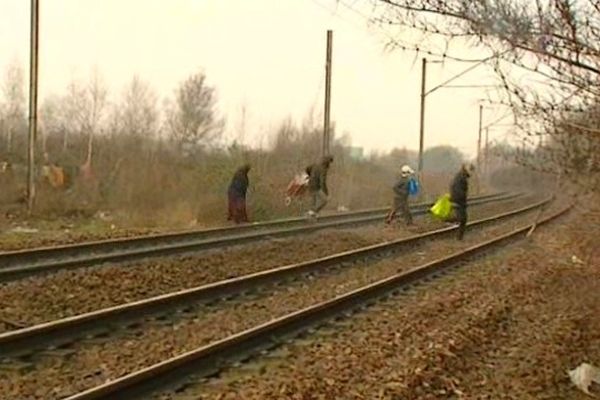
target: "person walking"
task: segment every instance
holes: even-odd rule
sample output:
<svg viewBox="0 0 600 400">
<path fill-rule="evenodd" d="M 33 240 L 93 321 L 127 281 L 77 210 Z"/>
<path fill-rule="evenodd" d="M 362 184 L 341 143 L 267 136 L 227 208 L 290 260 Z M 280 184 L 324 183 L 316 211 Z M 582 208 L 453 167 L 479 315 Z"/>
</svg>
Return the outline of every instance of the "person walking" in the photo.
<svg viewBox="0 0 600 400">
<path fill-rule="evenodd" d="M 467 212 L 467 201 L 469 185 L 470 172 L 466 164 L 463 164 L 459 172 L 454 177 L 450 186 L 450 199 L 453 205 L 454 211 L 454 221 L 459 223 L 457 240 L 462 240 L 464 237 L 468 217 Z M 470 170 L 473 171 L 475 167 L 471 166 Z"/>
<path fill-rule="evenodd" d="M 410 212 L 408 199 L 410 193 L 409 188 L 409 184 L 414 171 L 409 165 L 403 165 L 401 168 L 401 174 L 399 179 L 396 183 L 393 188 L 394 195 L 391 209 L 386 218 L 386 224 L 391 224 L 396 216 L 397 213 L 400 212 L 407 226 L 409 226 L 413 224 L 412 216 Z"/>
<path fill-rule="evenodd" d="M 248 174 L 251 168 L 249 164 L 245 164 L 236 171 L 232 179 L 228 189 L 228 220 L 232 220 L 237 224 L 245 222 L 248 222 L 248 219 L 246 207 L 246 198 L 249 181 Z"/>
<path fill-rule="evenodd" d="M 329 194 L 327 183 L 327 177 L 333 158 L 332 156 L 325 156 L 320 162 L 307 167 L 306 171 L 309 173 L 309 178 L 308 187 L 312 201 L 312 207 L 307 213 L 309 217 L 316 218 L 321 210 L 327 205 Z"/>
</svg>

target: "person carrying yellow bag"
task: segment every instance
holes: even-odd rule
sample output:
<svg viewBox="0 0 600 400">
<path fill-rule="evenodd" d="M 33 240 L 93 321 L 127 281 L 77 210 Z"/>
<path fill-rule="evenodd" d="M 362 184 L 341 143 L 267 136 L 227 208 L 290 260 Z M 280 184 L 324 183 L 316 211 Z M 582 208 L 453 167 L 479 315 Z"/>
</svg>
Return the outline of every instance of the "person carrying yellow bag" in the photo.
<svg viewBox="0 0 600 400">
<path fill-rule="evenodd" d="M 450 186 L 450 194 L 447 193 L 440 197 L 431 208 L 430 211 L 433 216 L 445 222 L 456 222 L 459 224 L 458 229 L 458 240 L 462 240 L 466 229 L 467 219 L 468 218 L 467 211 L 468 183 L 470 176 L 470 172 L 474 171 L 474 167 L 467 168 L 465 164 L 455 176 Z"/>
<path fill-rule="evenodd" d="M 468 217 L 467 210 L 467 203 L 469 184 L 469 179 L 475 167 L 472 164 L 469 169 L 466 164 L 463 164 L 462 168 L 455 176 L 451 184 L 450 189 L 451 194 L 450 198 L 454 212 L 453 222 L 458 222 L 459 225 L 458 230 L 458 240 L 462 240 L 465 232 Z"/>
<path fill-rule="evenodd" d="M 431 214 L 435 217 L 443 221 L 447 221 L 447 220 L 451 219 L 453 209 L 450 194 L 446 193 L 438 198 L 434 205 L 430 209 Z"/>
</svg>

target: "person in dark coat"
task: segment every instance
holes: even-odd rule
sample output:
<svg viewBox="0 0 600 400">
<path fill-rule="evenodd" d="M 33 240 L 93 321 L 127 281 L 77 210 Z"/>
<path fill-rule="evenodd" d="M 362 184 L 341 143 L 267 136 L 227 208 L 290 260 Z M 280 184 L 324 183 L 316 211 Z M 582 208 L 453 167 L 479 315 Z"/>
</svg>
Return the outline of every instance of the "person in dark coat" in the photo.
<svg viewBox="0 0 600 400">
<path fill-rule="evenodd" d="M 330 166 L 333 161 L 333 156 L 325 156 L 321 161 L 306 168 L 306 171 L 309 175 L 308 187 L 312 200 L 313 205 L 307 214 L 311 217 L 316 217 L 320 211 L 324 208 L 328 201 L 329 191 L 328 193 L 327 177 Z"/>
<path fill-rule="evenodd" d="M 459 223 L 458 234 L 458 239 L 462 241 L 466 228 L 468 215 L 467 214 L 467 202 L 470 173 L 466 165 L 462 165 L 461 169 L 455 176 L 450 187 L 450 199 L 453 204 L 454 212 L 454 221 Z M 471 171 L 474 169 L 471 166 Z"/>
<path fill-rule="evenodd" d="M 246 207 L 246 196 L 249 183 L 248 174 L 251 168 L 250 165 L 246 164 L 241 167 L 235 172 L 228 189 L 228 220 L 232 220 L 237 224 L 244 222 L 248 222 Z"/>
<path fill-rule="evenodd" d="M 393 189 L 394 195 L 392 207 L 386 218 L 386 224 L 391 224 L 398 212 L 400 212 L 405 221 L 406 225 L 413 225 L 412 216 L 410 212 L 408 200 L 409 194 L 409 183 L 411 176 L 414 172 L 408 165 L 404 165 L 401 169 L 401 174 L 400 178 L 394 186 Z"/>
</svg>

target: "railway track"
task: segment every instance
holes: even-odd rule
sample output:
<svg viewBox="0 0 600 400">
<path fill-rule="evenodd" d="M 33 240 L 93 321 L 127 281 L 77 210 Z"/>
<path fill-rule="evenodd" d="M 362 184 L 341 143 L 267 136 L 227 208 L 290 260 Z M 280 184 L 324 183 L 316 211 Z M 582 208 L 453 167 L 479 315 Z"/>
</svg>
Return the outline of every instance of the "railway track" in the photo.
<svg viewBox="0 0 600 400">
<path fill-rule="evenodd" d="M 85 318 L 102 317 L 94 321 L 88 320 L 89 328 L 94 324 L 105 328 L 120 319 L 121 323 L 125 321 L 160 312 L 172 312 L 172 308 L 198 301 L 213 300 L 250 290 L 257 285 L 262 285 L 308 274 L 339 265 L 346 267 L 350 263 L 368 258 L 387 257 L 421 240 L 442 237 L 456 228 L 446 228 L 401 240 L 368 247 L 308 262 L 275 269 L 198 288 L 127 305 L 88 314 L 84 319 L 67 319 L 57 324 L 51 323 L 12 333 L 12 342 L 9 335 L 2 335 L 0 354 L 17 347 L 38 346 L 53 335 L 52 326 L 59 328 L 62 322 L 62 329 L 80 332 L 86 331 Z M 473 222 L 473 226 L 481 226 L 500 219 L 522 214 L 548 203 L 548 199 L 522 208 Z M 91 397 L 72 397 L 73 399 L 114 398 L 130 398 L 130 393 L 106 392 L 108 397 L 95 397 L 99 392 L 89 392 Z M 214 366 L 209 359 L 199 360 L 204 366 Z M 232 354 L 239 354 L 241 348 L 231 349 Z M 313 320 L 312 314 L 307 314 L 306 323 Z M 246 347 L 255 342 L 253 337 L 250 342 L 243 342 Z M 214 357 L 221 357 L 227 354 L 220 353 Z M 328 315 L 324 307 L 323 312 Z M 300 318 L 296 323 L 304 320 Z M 296 325 L 284 325 L 290 327 Z"/>
<path fill-rule="evenodd" d="M 0 253 L 0 283 L 15 280 L 34 275 L 68 269 L 85 267 L 110 262 L 114 263 L 150 257 L 154 257 L 235 245 L 277 237 L 283 237 L 313 232 L 329 228 L 336 228 L 373 223 L 382 219 L 386 209 L 379 208 L 349 213 L 336 214 L 322 217 L 317 222 L 311 223 L 305 218 L 293 218 L 253 224 L 242 226 L 180 232 L 118 239 L 22 250 Z M 471 198 L 470 203 L 474 205 L 515 198 L 523 194 L 500 193 Z M 431 204 L 421 203 L 413 206 L 411 211 L 416 215 L 426 214 Z"/>
<path fill-rule="evenodd" d="M 166 388 L 176 392 L 185 391 L 191 375 L 195 379 L 215 373 L 233 360 L 241 362 L 253 357 L 257 352 L 270 350 L 282 342 L 291 340 L 294 336 L 310 327 L 316 326 L 334 318 L 342 318 L 357 309 L 373 303 L 379 298 L 393 294 L 418 281 L 441 273 L 458 264 L 522 237 L 531 228 L 532 224 L 527 223 L 509 232 L 465 249 L 429 262 L 328 300 L 291 313 L 172 358 L 130 374 L 69 397 L 65 400 L 96 400 L 149 398 L 150 394 Z M 570 206 L 538 220 L 538 226 L 547 223 L 567 212 Z"/>
</svg>

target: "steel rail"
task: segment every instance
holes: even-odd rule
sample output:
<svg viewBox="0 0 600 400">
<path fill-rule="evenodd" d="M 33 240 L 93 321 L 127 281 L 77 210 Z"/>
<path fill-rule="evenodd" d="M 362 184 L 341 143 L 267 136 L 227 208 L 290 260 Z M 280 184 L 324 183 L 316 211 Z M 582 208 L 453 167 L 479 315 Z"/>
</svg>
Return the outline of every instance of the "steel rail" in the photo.
<svg viewBox="0 0 600 400">
<path fill-rule="evenodd" d="M 405 248 L 424 240 L 443 236 L 456 230 L 455 225 L 391 241 L 363 247 L 307 261 L 274 268 L 246 275 L 228 279 L 111 307 L 7 332 L 0 334 L 0 354 L 5 357 L 12 355 L 29 354 L 37 349 L 52 346 L 62 346 L 74 341 L 74 337 L 80 337 L 89 332 L 105 329 L 111 324 L 138 319 L 192 303 L 206 302 L 238 294 L 262 286 L 297 276 L 308 274 L 336 266 L 359 261 L 380 255 L 389 256 Z M 470 222 L 469 227 L 484 225 L 498 220 L 516 216 L 543 206 L 551 202 L 551 197 L 526 206 Z"/>
<path fill-rule="evenodd" d="M 382 218 L 381 210 L 364 210 L 359 212 L 340 214 L 322 218 L 320 222 L 306 224 L 306 219 L 294 219 L 262 223 L 239 228 L 226 228 L 130 238 L 85 243 L 70 245 L 32 249 L 0 253 L 0 282 L 5 282 L 43 273 L 53 272 L 64 269 L 71 269 L 111 262 L 115 263 L 137 259 L 170 255 L 190 251 L 196 251 L 242 244 L 274 237 L 282 237 L 313 232 L 324 229 L 376 222 Z M 481 204 L 515 198 L 523 194 L 503 194 L 480 196 L 471 200 L 472 205 Z M 429 202 L 414 205 L 412 212 L 416 215 L 426 214 L 430 206 Z M 287 220 L 296 225 L 298 220 L 304 223 L 294 227 L 284 227 Z"/>
<path fill-rule="evenodd" d="M 294 334 L 346 312 L 373 302 L 382 297 L 398 291 L 401 287 L 409 285 L 447 269 L 489 250 L 515 240 L 529 230 L 532 224 L 527 224 L 512 231 L 468 248 L 357 289 L 337 297 L 286 315 L 169 359 L 71 396 L 64 400 L 90 400 L 135 399 L 161 389 L 173 388 L 175 384 L 182 385 L 191 376 L 197 376 L 215 371 L 224 366 L 230 358 L 239 360 L 241 356 L 248 358 L 259 349 L 275 347 L 281 338 Z M 570 206 L 538 221 L 538 225 L 547 223 L 566 213 L 572 207 Z"/>
<path fill-rule="evenodd" d="M 4 265 L 39 257 L 45 257 L 56 254 L 63 255 L 68 252 L 73 252 L 107 250 L 114 250 L 115 246 L 130 247 L 143 247 L 166 241 L 181 241 L 235 235 L 246 232 L 257 231 L 261 229 L 302 224 L 306 224 L 309 220 L 303 217 L 295 217 L 235 226 L 221 227 L 198 230 L 190 230 L 157 234 L 135 236 L 84 242 L 73 244 L 59 245 L 25 249 L 12 251 L 0 252 L 0 262 Z M 385 212 L 386 208 L 375 208 L 322 216 L 318 222 L 328 222 L 363 216 L 379 215 Z M 507 192 L 473 197 L 474 200 L 506 196 Z M 417 203 L 410 207 L 414 209 L 419 209 L 430 204 L 428 203 Z"/>
</svg>

